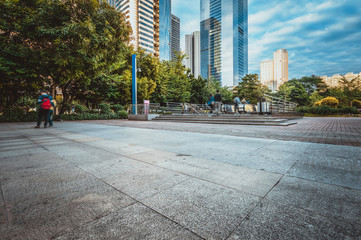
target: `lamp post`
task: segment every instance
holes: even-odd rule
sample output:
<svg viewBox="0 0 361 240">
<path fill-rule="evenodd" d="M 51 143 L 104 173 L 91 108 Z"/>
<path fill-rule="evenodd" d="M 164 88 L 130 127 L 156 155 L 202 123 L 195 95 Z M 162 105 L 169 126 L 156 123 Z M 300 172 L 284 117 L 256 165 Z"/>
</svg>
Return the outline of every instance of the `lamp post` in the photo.
<svg viewBox="0 0 361 240">
<path fill-rule="evenodd" d="M 133 54 L 132 57 L 132 114 L 137 114 L 137 67 L 136 54 Z"/>
</svg>

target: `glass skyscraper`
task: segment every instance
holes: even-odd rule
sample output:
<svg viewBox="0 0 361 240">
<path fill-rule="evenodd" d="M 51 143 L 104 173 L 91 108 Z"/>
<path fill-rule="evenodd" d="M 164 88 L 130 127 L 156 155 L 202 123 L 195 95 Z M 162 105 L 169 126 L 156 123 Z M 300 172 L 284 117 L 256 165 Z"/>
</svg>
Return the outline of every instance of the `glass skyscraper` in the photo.
<svg viewBox="0 0 361 240">
<path fill-rule="evenodd" d="M 201 51 L 201 76 L 205 78 L 213 78 L 222 83 L 222 86 L 236 86 L 240 82 L 244 75 L 248 73 L 248 4 L 247 0 L 201 0 L 201 20 L 200 25 Z"/>
<path fill-rule="evenodd" d="M 143 49 L 148 53 L 151 53 L 163 60 L 170 60 L 171 23 L 171 0 L 107 0 L 108 3 L 119 11 L 125 14 L 127 19 L 131 26 L 133 31 L 133 38 L 130 43 L 135 47 L 139 47 Z"/>
<path fill-rule="evenodd" d="M 159 0 L 159 58 L 162 60 L 170 60 L 171 56 L 171 4 L 171 0 Z"/>
</svg>

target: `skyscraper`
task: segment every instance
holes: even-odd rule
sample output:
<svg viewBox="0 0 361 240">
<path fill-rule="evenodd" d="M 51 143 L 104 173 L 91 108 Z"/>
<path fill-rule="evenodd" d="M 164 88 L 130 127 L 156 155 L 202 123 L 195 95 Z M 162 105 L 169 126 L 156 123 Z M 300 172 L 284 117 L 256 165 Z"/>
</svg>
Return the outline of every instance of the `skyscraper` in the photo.
<svg viewBox="0 0 361 240">
<path fill-rule="evenodd" d="M 139 47 L 143 49 L 148 53 L 152 53 L 157 57 L 166 60 L 170 60 L 170 43 L 171 21 L 171 0 L 107 0 L 109 4 L 119 11 L 125 14 L 128 22 L 130 23 L 133 32 L 131 44 L 135 47 Z"/>
<path fill-rule="evenodd" d="M 175 50 L 176 52 L 180 52 L 180 19 L 174 15 L 172 13 L 171 17 L 172 21 L 171 34 L 171 60 L 175 60 L 176 58 Z"/>
<path fill-rule="evenodd" d="M 242 79 L 244 75 L 248 73 L 248 4 L 247 0 L 201 0 L 201 20 L 200 25 L 201 29 L 200 33 L 201 51 L 201 75 L 205 78 L 213 78 L 221 82 L 223 86 L 235 86 Z"/>
<path fill-rule="evenodd" d="M 200 67 L 200 33 L 201 32 L 197 31 L 191 34 L 187 34 L 185 37 L 185 54 L 186 52 L 188 58 L 186 59 L 185 64 L 187 68 L 191 69 L 191 73 L 197 78 L 200 74 L 201 76 Z"/>
<path fill-rule="evenodd" d="M 278 90 L 279 86 L 288 81 L 288 51 L 285 49 L 279 49 L 273 53 L 274 69 L 274 80 L 276 81 Z"/>
<path fill-rule="evenodd" d="M 171 0 L 155 0 L 159 2 L 159 6 L 157 11 L 159 12 L 159 58 L 162 60 L 170 60 L 171 58 L 171 45 L 170 47 L 171 41 L 171 29 L 172 25 L 171 20 Z M 145 1 L 149 1 L 147 0 L 139 0 L 140 2 Z"/>
<path fill-rule="evenodd" d="M 273 53 L 273 60 L 265 61 L 266 62 L 261 62 L 260 69 L 260 80 L 262 84 L 267 86 L 272 92 L 276 92 L 278 90 L 279 86 L 288 81 L 288 53 L 286 49 L 279 49 Z"/>
</svg>

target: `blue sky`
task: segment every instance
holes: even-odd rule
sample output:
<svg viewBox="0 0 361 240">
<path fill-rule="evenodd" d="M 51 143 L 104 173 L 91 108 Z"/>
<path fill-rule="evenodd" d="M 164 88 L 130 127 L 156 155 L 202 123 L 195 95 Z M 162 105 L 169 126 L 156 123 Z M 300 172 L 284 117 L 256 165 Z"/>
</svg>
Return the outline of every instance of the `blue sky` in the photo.
<svg viewBox="0 0 361 240">
<path fill-rule="evenodd" d="M 272 60 L 274 51 L 281 48 L 286 48 L 289 53 L 289 78 L 297 78 L 314 74 L 319 75 L 332 75 L 338 73 L 344 74 L 348 72 L 361 73 L 361 0 L 249 0 L 249 21 L 249 73 L 259 73 L 260 61 Z M 184 35 L 199 30 L 200 0 L 172 0 L 172 13 L 181 18 L 181 46 L 184 50 Z"/>
</svg>

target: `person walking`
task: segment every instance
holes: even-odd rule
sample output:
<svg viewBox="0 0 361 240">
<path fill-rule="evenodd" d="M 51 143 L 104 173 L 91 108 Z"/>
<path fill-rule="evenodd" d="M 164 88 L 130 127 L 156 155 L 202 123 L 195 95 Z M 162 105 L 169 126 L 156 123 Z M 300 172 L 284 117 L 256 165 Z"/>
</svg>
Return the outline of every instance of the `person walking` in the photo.
<svg viewBox="0 0 361 240">
<path fill-rule="evenodd" d="M 219 90 L 217 90 L 216 93 L 215 98 L 214 96 L 215 100 L 215 114 L 218 115 L 219 115 L 219 114 L 221 110 L 221 105 L 222 97 L 220 93 L 219 94 Z"/>
<path fill-rule="evenodd" d="M 212 115 L 213 111 L 215 104 L 215 99 L 211 93 L 208 99 L 207 104 L 210 108 L 210 112 Z"/>
<path fill-rule="evenodd" d="M 235 114 L 237 114 L 237 110 L 239 115 L 240 114 L 239 109 L 239 105 L 241 102 L 239 97 L 237 96 L 236 96 L 233 101 L 234 103 L 235 110 Z"/>
<path fill-rule="evenodd" d="M 44 128 L 48 127 L 47 126 L 48 121 L 48 117 L 51 106 L 55 107 L 54 106 L 53 100 L 51 96 L 47 94 L 48 93 L 44 90 L 43 90 L 39 93 L 41 94 L 38 99 L 37 102 L 38 107 L 39 105 L 37 121 L 37 126 L 34 128 L 40 128 L 41 123 L 44 118 Z"/>
<path fill-rule="evenodd" d="M 243 97 L 242 101 L 241 99 L 242 107 L 245 114 L 246 112 L 245 107 L 248 102 L 246 101 L 244 97 Z"/>
<path fill-rule="evenodd" d="M 49 127 L 53 127 L 53 123 L 52 119 L 53 121 L 53 116 L 54 110 L 56 106 L 56 100 L 53 99 L 54 106 L 51 106 L 50 110 L 49 108 L 48 119 Z"/>
</svg>

